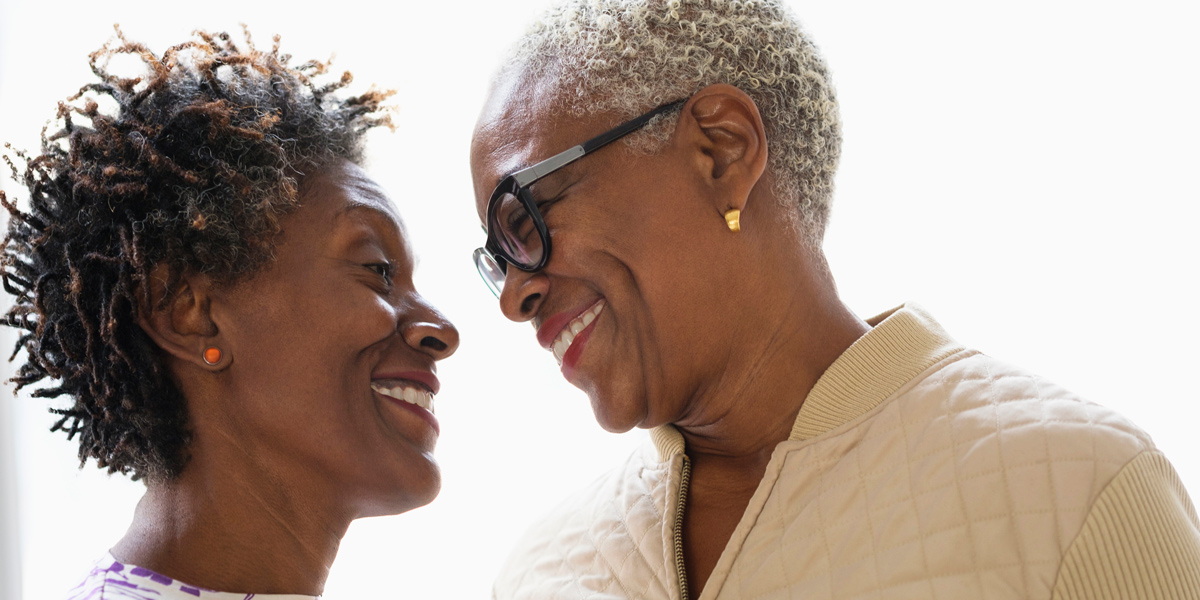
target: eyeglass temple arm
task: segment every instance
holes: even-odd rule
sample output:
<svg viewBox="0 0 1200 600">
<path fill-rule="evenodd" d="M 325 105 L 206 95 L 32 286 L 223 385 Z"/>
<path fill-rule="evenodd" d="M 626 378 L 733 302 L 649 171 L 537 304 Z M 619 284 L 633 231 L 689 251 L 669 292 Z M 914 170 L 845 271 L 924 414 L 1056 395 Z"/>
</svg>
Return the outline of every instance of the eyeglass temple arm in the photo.
<svg viewBox="0 0 1200 600">
<path fill-rule="evenodd" d="M 652 119 L 658 115 L 678 107 L 685 103 L 687 99 L 683 99 L 660 106 L 649 112 L 595 137 L 581 144 L 585 154 L 592 152 L 626 135 L 643 127 Z"/>
<path fill-rule="evenodd" d="M 577 145 L 531 166 L 514 173 L 513 178 L 518 186 L 523 187 L 562 167 L 575 161 L 588 153 L 582 145 Z"/>
<path fill-rule="evenodd" d="M 686 98 L 659 107 L 645 114 L 601 134 L 578 145 L 513 174 L 514 179 L 518 186 L 524 186 L 582 157 L 587 154 L 599 149 L 624 136 L 643 127 L 649 120 L 661 114 L 685 104 Z"/>
</svg>

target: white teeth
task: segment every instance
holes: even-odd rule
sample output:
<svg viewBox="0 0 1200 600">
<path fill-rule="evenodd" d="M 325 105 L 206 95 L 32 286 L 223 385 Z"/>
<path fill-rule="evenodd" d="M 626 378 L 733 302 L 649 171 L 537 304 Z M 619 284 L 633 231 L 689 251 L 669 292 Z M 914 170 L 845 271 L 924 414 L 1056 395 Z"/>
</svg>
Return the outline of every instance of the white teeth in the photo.
<svg viewBox="0 0 1200 600">
<path fill-rule="evenodd" d="M 434 409 L 432 393 L 423 387 L 404 381 L 397 381 L 385 382 L 371 382 L 371 388 L 378 393 L 396 399 L 401 400 L 420 407 L 433 413 Z"/>
<path fill-rule="evenodd" d="M 578 334 L 585 328 L 592 323 L 604 308 L 605 304 L 602 299 L 595 304 L 582 314 L 574 319 L 565 326 L 551 346 L 552 351 L 559 365 L 561 365 L 565 354 Z"/>
<path fill-rule="evenodd" d="M 403 394 L 402 399 L 412 404 L 421 405 L 421 399 L 419 394 L 414 388 L 403 388 L 402 390 Z"/>
<path fill-rule="evenodd" d="M 563 356 L 573 340 L 573 336 L 566 336 L 568 337 L 561 338 L 554 343 L 552 350 L 559 362 L 561 363 Z"/>
</svg>

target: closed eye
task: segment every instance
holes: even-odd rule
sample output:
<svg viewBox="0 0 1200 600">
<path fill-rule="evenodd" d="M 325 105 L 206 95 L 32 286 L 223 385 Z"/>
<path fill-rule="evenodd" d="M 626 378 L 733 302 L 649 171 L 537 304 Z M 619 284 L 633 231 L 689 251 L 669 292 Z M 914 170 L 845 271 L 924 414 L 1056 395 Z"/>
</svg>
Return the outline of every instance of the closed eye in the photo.
<svg viewBox="0 0 1200 600">
<path fill-rule="evenodd" d="M 536 203 L 538 210 L 544 218 L 548 208 L 555 204 L 560 198 L 556 197 L 548 200 Z"/>
<path fill-rule="evenodd" d="M 380 277 L 386 288 L 390 290 L 393 284 L 393 280 L 395 269 L 394 263 L 389 262 L 378 262 L 374 263 L 369 263 L 362 265 L 375 273 Z"/>
<path fill-rule="evenodd" d="M 544 222 L 546 220 L 550 208 L 558 203 L 562 196 L 557 196 L 547 200 L 535 202 L 536 207 Z"/>
</svg>

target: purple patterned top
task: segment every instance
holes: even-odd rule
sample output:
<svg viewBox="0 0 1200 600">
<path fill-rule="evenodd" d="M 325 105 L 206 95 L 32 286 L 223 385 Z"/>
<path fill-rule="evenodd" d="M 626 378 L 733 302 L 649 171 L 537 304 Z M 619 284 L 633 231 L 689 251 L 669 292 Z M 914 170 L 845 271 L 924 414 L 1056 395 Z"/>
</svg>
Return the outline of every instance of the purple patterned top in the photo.
<svg viewBox="0 0 1200 600">
<path fill-rule="evenodd" d="M 189 585 L 141 567 L 122 563 L 107 553 L 104 557 L 96 562 L 92 570 L 83 582 L 69 593 L 68 600 L 272 600 L 315 600 L 319 597 L 303 595 L 254 594 L 219 592 Z"/>
</svg>

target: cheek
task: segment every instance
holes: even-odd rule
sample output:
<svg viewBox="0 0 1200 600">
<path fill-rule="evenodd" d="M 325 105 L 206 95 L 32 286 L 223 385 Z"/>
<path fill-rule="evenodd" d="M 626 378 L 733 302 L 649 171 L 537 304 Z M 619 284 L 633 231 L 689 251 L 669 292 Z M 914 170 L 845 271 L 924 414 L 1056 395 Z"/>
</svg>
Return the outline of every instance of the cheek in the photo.
<svg viewBox="0 0 1200 600">
<path fill-rule="evenodd" d="M 361 308 L 355 311 L 347 311 L 343 318 L 347 329 L 354 332 L 356 345 L 377 343 L 396 333 L 399 315 L 397 308 L 385 298 L 377 294 L 372 293 L 356 306 Z"/>
<path fill-rule="evenodd" d="M 578 246 L 581 252 L 585 244 L 592 250 L 608 254 L 627 268 L 640 284 L 681 271 L 703 269 L 711 265 L 714 258 L 696 250 L 705 246 L 697 238 L 709 232 L 703 220 L 702 202 L 688 196 L 685 191 L 665 182 L 648 183 L 628 182 L 627 186 L 608 185 L 597 188 L 570 219 L 569 235 L 563 235 L 563 246 Z M 721 220 L 720 214 L 713 219 Z"/>
<path fill-rule="evenodd" d="M 378 295 L 367 290 L 343 293 L 319 305 L 314 304 L 300 309 L 296 319 L 290 321 L 291 333 L 288 337 L 296 343 L 315 350 L 331 368 L 337 365 L 355 365 L 362 360 L 364 352 L 386 339 L 395 332 L 396 324 L 395 308 Z M 369 369 L 371 365 L 356 365 Z"/>
<path fill-rule="evenodd" d="M 315 375 L 329 374 L 359 360 L 363 351 L 394 333 L 396 320 L 395 308 L 384 298 L 365 287 L 345 284 L 321 290 L 289 288 L 273 295 L 283 301 L 250 303 L 233 333 L 245 359 L 253 360 L 258 368 L 269 369 L 263 376 L 273 371 L 282 376 L 284 371 L 301 370 L 287 375 L 307 379 Z"/>
<path fill-rule="evenodd" d="M 293 298 L 287 303 L 264 308 L 257 318 L 247 318 L 231 374 L 232 393 L 240 398 L 245 426 L 260 432 L 263 437 L 306 456 L 311 449 L 306 442 L 296 447 L 295 430 L 310 431 L 314 439 L 364 440 L 363 436 L 376 425 L 369 380 L 371 371 L 378 365 L 378 353 L 372 352 L 395 331 L 395 309 L 376 293 L 344 288 L 340 294 L 319 294 Z M 348 449 L 352 444 L 333 454 L 359 453 Z"/>
</svg>

